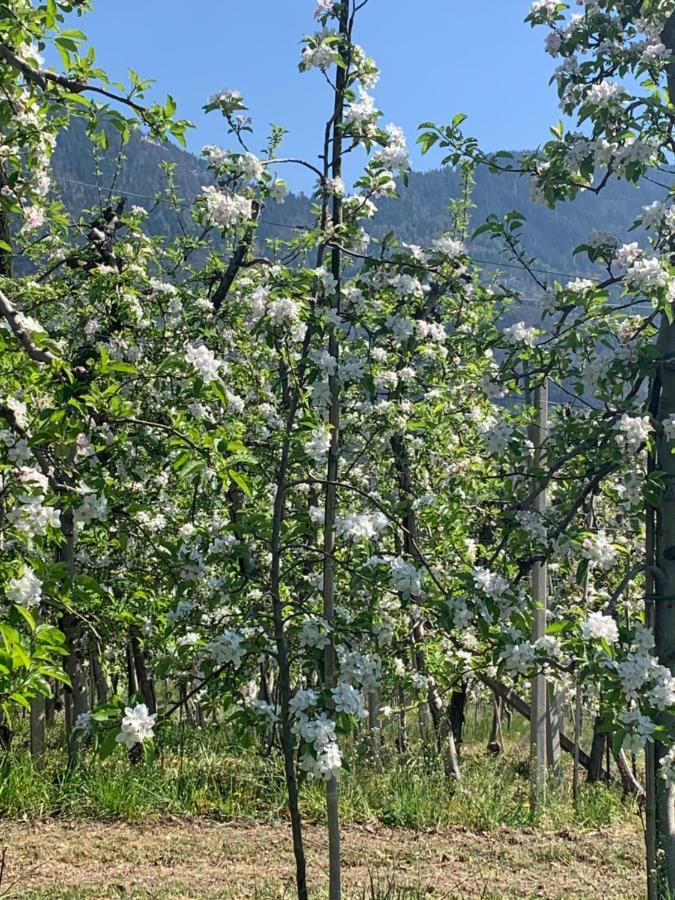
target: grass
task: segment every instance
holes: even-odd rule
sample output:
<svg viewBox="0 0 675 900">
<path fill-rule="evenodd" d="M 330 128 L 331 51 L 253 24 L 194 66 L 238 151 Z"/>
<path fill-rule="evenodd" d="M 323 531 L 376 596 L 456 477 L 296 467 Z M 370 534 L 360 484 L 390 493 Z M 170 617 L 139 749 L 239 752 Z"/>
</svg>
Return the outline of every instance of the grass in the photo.
<svg viewBox="0 0 675 900">
<path fill-rule="evenodd" d="M 104 762 L 86 756 L 79 767 L 68 773 L 63 752 L 52 746 L 40 771 L 36 771 L 25 748 L 16 747 L 0 767 L 0 816 L 8 818 L 71 818 L 137 822 L 170 816 L 202 816 L 221 821 L 275 822 L 285 816 L 285 788 L 282 766 L 276 753 L 266 759 L 256 747 L 243 747 L 228 730 L 208 725 L 203 729 L 165 729 L 155 760 L 133 766 L 120 750 Z M 461 783 L 449 781 L 435 752 L 418 747 L 404 758 L 391 748 L 383 750 L 377 767 L 356 747 L 349 756 L 349 769 L 341 776 L 341 819 L 346 823 L 372 823 L 418 829 L 457 826 L 477 831 L 537 825 L 547 829 L 600 828 L 630 814 L 631 808 L 616 789 L 603 784 L 583 785 L 575 805 L 567 785 L 552 786 L 545 815 L 535 823 L 530 809 L 527 763 L 514 735 L 502 757 L 489 757 L 476 733 L 463 753 Z M 308 822 L 323 822 L 325 814 L 323 785 L 305 782 L 301 790 L 302 813 Z"/>
</svg>

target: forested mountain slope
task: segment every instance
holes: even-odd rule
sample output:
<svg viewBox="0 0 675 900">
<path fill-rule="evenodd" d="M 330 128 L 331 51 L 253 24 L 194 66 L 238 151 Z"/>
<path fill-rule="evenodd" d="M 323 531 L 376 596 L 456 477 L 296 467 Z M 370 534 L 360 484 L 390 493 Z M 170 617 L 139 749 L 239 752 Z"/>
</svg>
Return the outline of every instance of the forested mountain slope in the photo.
<svg viewBox="0 0 675 900">
<path fill-rule="evenodd" d="M 83 127 L 76 125 L 61 135 L 55 159 L 56 176 L 63 200 L 74 215 L 96 204 L 101 189 L 103 197 L 114 178 L 115 190 L 129 195 L 129 201 L 153 209 L 147 225 L 152 233 L 175 237 L 179 227 L 174 213 L 165 202 L 153 207 L 152 197 L 167 184 L 163 164 L 173 164 L 176 189 L 185 204 L 182 216 L 185 227 L 190 227 L 189 203 L 209 179 L 204 163 L 195 156 L 170 145 L 134 137 L 125 151 L 125 158 L 116 172 L 116 140 L 111 136 L 109 152 L 96 161 Z M 642 206 L 664 195 L 663 189 L 647 181 L 638 188 L 613 180 L 599 196 L 588 192 L 572 204 L 563 204 L 553 210 L 531 200 L 527 179 L 514 174 L 493 175 L 480 168 L 473 191 L 472 228 L 479 226 L 490 212 L 500 215 L 515 209 L 527 215 L 523 243 L 530 254 L 537 257 L 542 267 L 562 274 L 588 272 L 588 264 L 582 256 L 574 258 L 571 251 L 594 230 L 617 232 L 624 237 L 620 227 L 633 219 Z M 451 168 L 411 173 L 407 187 L 402 185 L 399 200 L 379 199 L 377 216 L 367 226 L 372 236 L 381 237 L 392 229 L 406 242 L 426 245 L 450 226 L 449 201 L 462 193 L 459 173 Z M 288 237 L 293 227 L 310 223 L 310 199 L 302 193 L 289 196 L 283 205 L 269 204 L 265 211 L 259 239 Z M 487 272 L 500 262 L 505 281 L 517 280 L 522 288 L 528 286 L 516 271 L 504 265 L 508 260 L 488 237 L 482 235 L 473 246 L 475 256 L 486 261 Z"/>
</svg>

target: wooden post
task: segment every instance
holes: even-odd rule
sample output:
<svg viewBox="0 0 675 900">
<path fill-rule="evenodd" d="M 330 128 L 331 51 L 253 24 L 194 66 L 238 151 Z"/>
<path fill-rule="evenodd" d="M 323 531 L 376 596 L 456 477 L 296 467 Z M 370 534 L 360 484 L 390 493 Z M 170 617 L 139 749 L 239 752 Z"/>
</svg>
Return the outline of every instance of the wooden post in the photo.
<svg viewBox="0 0 675 900">
<path fill-rule="evenodd" d="M 530 733 L 531 755 L 531 807 L 534 814 L 541 811 L 546 801 L 547 759 L 547 686 L 545 676 L 541 673 L 534 676 L 531 682 L 531 729 Z M 536 474 L 542 469 L 545 461 L 545 442 L 548 426 L 548 386 L 545 382 L 534 390 L 535 419 L 531 428 L 531 438 L 534 448 L 533 470 Z M 545 561 L 536 561 L 533 566 L 531 577 L 533 604 L 533 613 L 531 638 L 532 643 L 544 636 L 546 625 L 547 593 L 547 566 Z M 534 503 L 534 511 L 542 516 L 546 513 L 547 499 L 545 487 L 536 497 Z"/>
</svg>

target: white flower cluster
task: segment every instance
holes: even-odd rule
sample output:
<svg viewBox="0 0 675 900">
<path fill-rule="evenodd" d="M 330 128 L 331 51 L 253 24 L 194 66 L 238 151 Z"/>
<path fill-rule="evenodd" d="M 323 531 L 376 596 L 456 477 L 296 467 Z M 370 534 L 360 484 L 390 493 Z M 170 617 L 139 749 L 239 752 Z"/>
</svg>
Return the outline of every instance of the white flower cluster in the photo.
<svg viewBox="0 0 675 900">
<path fill-rule="evenodd" d="M 209 656 L 213 658 L 217 665 L 232 664 L 236 670 L 241 667 L 245 653 L 245 649 L 242 645 L 244 642 L 244 637 L 240 634 L 229 629 L 225 629 L 217 639 L 207 644 L 205 648 L 205 653 Z"/>
<path fill-rule="evenodd" d="M 26 607 L 34 607 L 39 605 L 42 595 L 42 582 L 36 575 L 32 568 L 27 566 L 21 576 L 9 579 L 6 595 L 8 601 L 13 604 L 17 604 Z"/>
<path fill-rule="evenodd" d="M 514 345 L 524 345 L 530 347 L 534 347 L 536 343 L 537 333 L 537 329 L 533 326 L 527 326 L 524 321 L 520 321 L 504 329 L 503 334 L 507 342 Z"/>
<path fill-rule="evenodd" d="M 367 717 L 367 714 L 362 693 L 345 681 L 341 681 L 336 688 L 332 689 L 331 693 L 336 711 L 361 719 Z"/>
<path fill-rule="evenodd" d="M 386 128 L 388 136 L 388 142 L 386 146 L 375 153 L 373 158 L 381 163 L 386 170 L 392 172 L 406 172 L 410 167 L 410 155 L 407 147 L 405 135 L 402 129 L 393 124 L 389 124 Z"/>
<path fill-rule="evenodd" d="M 325 462 L 331 445 L 331 434 L 330 429 L 326 428 L 313 429 L 311 439 L 305 443 L 305 451 L 317 464 L 321 464 Z"/>
<path fill-rule="evenodd" d="M 632 416 L 624 414 L 617 424 L 617 429 L 618 433 L 615 436 L 615 440 L 618 445 L 630 451 L 635 451 L 648 439 L 653 430 L 649 416 Z"/>
<path fill-rule="evenodd" d="M 619 638 L 618 628 L 614 619 L 599 612 L 593 612 L 587 618 L 582 626 L 582 637 L 586 640 L 590 640 L 603 639 L 613 644 L 618 642 Z"/>
<path fill-rule="evenodd" d="M 501 455 L 505 453 L 509 447 L 509 443 L 513 437 L 514 431 L 511 425 L 505 421 L 499 421 L 494 417 L 490 415 L 478 428 L 478 433 L 484 443 L 486 451 L 490 455 Z"/>
<path fill-rule="evenodd" d="M 154 735 L 154 727 L 156 719 L 156 714 L 150 714 L 146 704 L 142 703 L 132 707 L 125 707 L 125 715 L 122 720 L 120 733 L 116 736 L 116 741 L 123 744 L 129 749 L 147 739 L 152 739 Z"/>
<path fill-rule="evenodd" d="M 359 128 L 363 128 L 373 123 L 377 118 L 379 114 L 375 106 L 374 98 L 361 89 L 359 99 L 352 102 L 345 111 L 345 124 Z"/>
<path fill-rule="evenodd" d="M 512 676 L 519 675 L 526 675 L 533 666 L 536 656 L 535 647 L 529 642 L 526 641 L 520 644 L 509 645 L 502 654 L 502 659 L 504 662 L 507 670 Z"/>
<path fill-rule="evenodd" d="M 656 727 L 656 725 L 649 716 L 643 715 L 639 709 L 631 709 L 623 713 L 621 717 L 623 724 L 627 727 L 628 731 L 624 739 L 623 745 L 623 749 L 631 753 L 637 753 L 642 750 L 647 742 L 653 742 L 652 735 Z"/>
<path fill-rule="evenodd" d="M 81 527 L 89 524 L 94 521 L 106 521 L 108 514 L 108 502 L 106 497 L 102 494 L 98 494 L 83 486 L 81 490 L 83 497 L 82 503 L 74 510 L 74 522 L 76 526 Z"/>
<path fill-rule="evenodd" d="M 9 511 L 6 517 L 9 523 L 30 539 L 43 536 L 47 533 L 49 527 L 59 528 L 60 524 L 60 513 L 56 508 L 44 505 L 44 495 L 25 495 L 19 497 L 20 505 Z"/>
<path fill-rule="evenodd" d="M 251 218 L 252 212 L 252 200 L 242 195 L 230 192 L 221 191 L 214 186 L 205 186 L 200 199 L 204 202 L 207 221 L 212 225 L 224 229 L 229 229 Z"/>
<path fill-rule="evenodd" d="M 675 704 L 675 679 L 671 675 L 670 670 L 658 663 L 655 657 L 648 653 L 638 652 L 629 654 L 624 660 L 616 663 L 615 667 L 620 679 L 622 690 L 628 700 L 635 701 L 642 700 L 662 712 Z"/>
<path fill-rule="evenodd" d="M 376 539 L 388 526 L 388 518 L 379 511 L 371 515 L 367 514 L 352 514 L 336 519 L 336 534 L 352 542 Z"/>
<path fill-rule="evenodd" d="M 495 600 L 500 599 L 509 588 L 509 583 L 507 579 L 498 573 L 494 573 L 483 567 L 476 567 L 473 571 L 473 579 L 476 588 L 490 597 Z"/>
<path fill-rule="evenodd" d="M 381 664 L 378 658 L 369 654 L 364 654 L 357 650 L 348 651 L 341 645 L 336 648 L 342 680 L 354 686 L 358 686 L 365 692 L 373 690 L 378 686 L 381 672 Z"/>
<path fill-rule="evenodd" d="M 448 236 L 443 236 L 433 241 L 432 246 L 435 251 L 452 259 L 459 257 L 466 253 L 466 247 L 462 241 L 452 239 Z"/>
<path fill-rule="evenodd" d="M 210 96 L 208 103 L 218 107 L 222 111 L 224 115 L 230 115 L 237 110 L 243 108 L 243 98 L 240 92 L 235 89 L 224 89 Z"/>
<path fill-rule="evenodd" d="M 413 597 L 418 597 L 422 594 L 423 588 L 423 575 L 414 565 L 405 561 L 402 557 L 398 556 L 390 563 L 390 576 L 393 587 L 406 598 Z"/>
<path fill-rule="evenodd" d="M 223 367 L 224 363 L 216 358 L 214 353 L 203 344 L 198 345 L 188 344 L 185 354 L 185 361 L 194 368 L 206 384 L 216 381 L 219 377 L 219 370 Z"/>
<path fill-rule="evenodd" d="M 307 329 L 301 319 L 299 306 L 290 298 L 284 297 L 270 299 L 268 291 L 265 287 L 259 287 L 251 294 L 251 314 L 250 321 L 252 325 L 265 318 L 270 326 L 274 328 L 287 328 L 292 339 L 298 341 L 304 338 Z"/>
<path fill-rule="evenodd" d="M 238 174 L 246 180 L 255 181 L 260 181 L 265 170 L 265 166 L 262 160 L 252 153 L 248 152 L 237 158 L 236 163 L 236 169 Z"/>
<path fill-rule="evenodd" d="M 617 551 L 604 530 L 600 530 L 594 538 L 587 537 L 583 542 L 583 554 L 586 559 L 598 564 L 605 570 L 609 570 L 615 565 L 617 558 Z"/>
<path fill-rule="evenodd" d="M 334 9 L 338 0 L 317 0 L 317 4 L 314 15 L 316 19 L 319 19 L 326 15 L 330 15 L 334 13 Z"/>
<path fill-rule="evenodd" d="M 331 45 L 320 38 L 317 42 L 306 46 L 303 50 L 300 63 L 300 70 L 305 71 L 315 68 L 325 71 L 329 68 L 334 59 L 335 51 Z"/>
<path fill-rule="evenodd" d="M 298 639 L 301 646 L 317 649 L 322 649 L 328 645 L 330 641 L 328 630 L 328 626 L 325 620 L 310 618 L 303 623 Z"/>
<path fill-rule="evenodd" d="M 301 759 L 300 768 L 307 773 L 310 778 L 319 778 L 327 780 L 332 777 L 336 776 L 342 764 L 334 722 L 324 711 L 311 719 L 309 713 L 319 700 L 318 695 L 313 689 L 299 689 L 291 699 L 289 703 L 290 710 L 294 718 L 293 733 L 300 736 L 308 748 Z"/>
<path fill-rule="evenodd" d="M 547 537 L 547 530 L 539 515 L 531 510 L 520 510 L 516 515 L 516 519 L 520 526 L 525 530 L 532 540 L 539 542 L 545 542 Z"/>
<path fill-rule="evenodd" d="M 651 290 L 665 287 L 668 283 L 668 275 L 657 258 L 648 256 L 639 258 L 635 260 L 626 273 L 626 279 L 629 285 L 633 290 L 645 292 Z"/>
<path fill-rule="evenodd" d="M 587 98 L 588 102 L 601 106 L 607 106 L 619 100 L 626 95 L 623 87 L 617 83 L 609 80 L 605 80 L 591 86 L 587 93 Z"/>
</svg>

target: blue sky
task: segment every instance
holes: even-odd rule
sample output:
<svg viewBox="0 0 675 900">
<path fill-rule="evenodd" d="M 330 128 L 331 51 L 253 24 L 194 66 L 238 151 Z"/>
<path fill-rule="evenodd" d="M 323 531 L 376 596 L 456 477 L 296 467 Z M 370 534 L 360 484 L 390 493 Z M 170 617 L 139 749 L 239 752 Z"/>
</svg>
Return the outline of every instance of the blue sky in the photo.
<svg viewBox="0 0 675 900">
<path fill-rule="evenodd" d="M 312 0 L 97 0 L 95 11 L 72 24 L 84 30 L 97 52 L 98 61 L 113 78 L 125 79 L 128 67 L 156 80 L 156 96 L 171 92 L 178 104 L 178 112 L 198 126 L 188 136 L 189 148 L 197 153 L 205 143 L 227 143 L 222 120 L 217 114 L 205 116 L 200 109 L 208 96 L 222 87 L 238 88 L 246 98 L 257 132 L 253 149 L 262 149 L 269 122 L 281 123 L 290 130 L 284 144 L 286 154 L 314 160 L 319 152 L 323 124 L 330 101 L 329 90 L 317 71 L 301 74 L 297 70 L 302 35 L 314 29 Z M 395 122 L 404 128 L 412 145 L 420 121 L 448 122 L 457 111 L 469 114 L 466 131 L 478 137 L 486 150 L 532 148 L 547 138 L 549 126 L 559 119 L 555 91 L 547 85 L 554 63 L 543 51 L 544 31 L 523 24 L 530 0 L 369 0 L 358 21 L 355 38 L 379 64 L 383 75 L 374 93 L 385 122 Z M 283 173 L 294 188 L 307 187 L 307 175 L 300 169 Z M 427 168 L 439 164 L 437 153 L 423 159 L 415 152 L 414 168 Z"/>
</svg>

